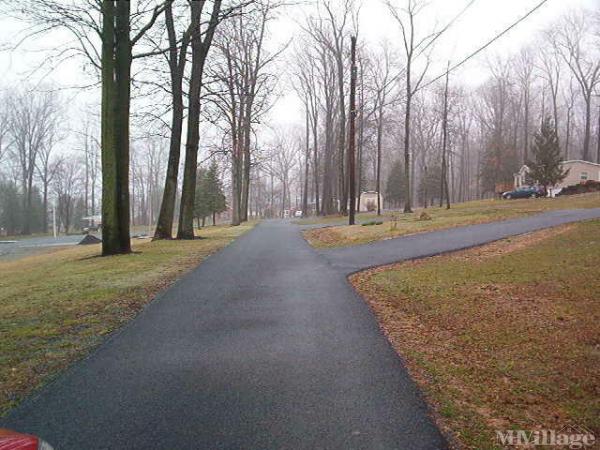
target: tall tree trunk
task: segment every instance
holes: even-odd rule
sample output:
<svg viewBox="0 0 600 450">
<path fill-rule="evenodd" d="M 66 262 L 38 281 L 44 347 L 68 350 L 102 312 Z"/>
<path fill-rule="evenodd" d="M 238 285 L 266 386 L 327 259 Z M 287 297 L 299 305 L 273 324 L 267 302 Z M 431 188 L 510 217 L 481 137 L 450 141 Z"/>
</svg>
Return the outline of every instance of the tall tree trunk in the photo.
<svg viewBox="0 0 600 450">
<path fill-rule="evenodd" d="M 448 110 L 448 92 L 449 74 L 447 69 L 446 75 L 444 95 L 442 130 L 443 134 L 442 139 L 442 161 L 441 180 L 440 207 L 442 206 L 445 194 L 446 202 L 446 208 L 450 210 L 450 199 L 448 181 L 448 169 L 447 146 L 447 132 Z"/>
<path fill-rule="evenodd" d="M 600 163 L 600 104 L 598 107 L 598 118 L 597 137 L 597 159 L 596 161 L 599 165 Z"/>
<path fill-rule="evenodd" d="M 120 6 L 119 11 L 115 11 L 115 2 L 111 0 L 102 0 L 102 48 L 101 63 L 102 95 L 101 118 L 102 186 L 102 255 L 108 255 L 129 252 L 129 203 L 127 198 L 125 205 L 121 204 L 122 198 L 128 194 L 128 187 L 121 186 L 123 178 L 121 171 L 124 166 L 128 168 L 128 160 L 123 161 L 124 156 L 128 156 L 128 152 L 123 154 L 120 147 L 127 132 L 122 129 L 127 126 L 129 119 L 120 128 L 116 127 L 123 114 L 123 105 L 118 96 L 124 94 L 119 89 L 125 81 L 123 78 L 127 71 L 123 66 L 123 44 L 119 45 L 117 50 L 117 36 L 122 39 L 124 33 L 128 32 L 128 24 L 124 27 L 122 14 L 127 11 L 130 3 Z M 119 31 L 116 30 L 115 22 L 119 15 Z M 123 228 L 124 219 L 123 214 L 127 220 L 127 225 Z M 120 60 L 117 65 L 117 54 Z M 117 82 L 117 72 L 120 73 Z"/>
<path fill-rule="evenodd" d="M 406 198 L 404 208 L 405 213 L 412 213 L 411 185 L 410 181 L 411 177 L 410 139 L 410 126 L 412 91 L 410 73 L 411 67 L 409 58 L 407 62 L 407 67 L 406 92 L 407 96 L 406 100 L 404 136 L 404 169 L 405 173 L 404 182 L 404 189 Z"/>
<path fill-rule="evenodd" d="M 169 60 L 172 96 L 172 116 L 168 163 L 164 188 L 154 239 L 172 239 L 174 214 L 176 198 L 182 134 L 182 130 L 184 111 L 182 82 L 186 61 L 187 48 L 189 41 L 189 33 L 184 34 L 181 44 L 181 50 L 178 50 L 172 11 L 172 2 L 167 2 L 165 11 L 169 42 Z"/>
<path fill-rule="evenodd" d="M 315 201 L 315 214 L 318 215 L 320 214 L 320 205 L 319 180 L 318 149 L 318 124 L 317 115 L 313 114 L 312 132 L 313 134 L 313 173 L 314 179 Z"/>
<path fill-rule="evenodd" d="M 43 187 L 43 233 L 47 233 L 48 231 L 48 182 L 45 181 Z"/>
<path fill-rule="evenodd" d="M 586 92 L 584 96 L 586 110 L 585 119 L 584 139 L 583 146 L 583 155 L 582 159 L 585 161 L 591 161 L 590 148 L 591 122 L 591 92 Z"/>
<path fill-rule="evenodd" d="M 302 207 L 302 212 L 304 218 L 308 215 L 308 211 L 309 179 L 308 181 L 309 175 L 310 147 L 309 144 L 310 137 L 309 118 L 308 99 L 306 99 L 305 138 L 306 142 L 305 153 L 305 159 L 304 182 L 303 188 Z"/>
<path fill-rule="evenodd" d="M 355 199 L 356 191 L 355 178 L 356 174 L 355 165 L 355 159 L 356 129 L 355 125 L 356 119 L 356 107 L 355 103 L 356 93 L 356 85 L 357 71 L 355 59 L 356 49 L 356 36 L 351 36 L 351 70 L 350 93 L 350 103 L 349 107 L 350 111 L 349 136 L 347 169 L 349 180 L 348 184 L 349 202 L 349 225 L 355 225 L 355 212 L 356 204 Z"/>
<path fill-rule="evenodd" d="M 234 133 L 234 137 L 232 145 L 232 151 L 233 155 L 232 160 L 232 175 L 231 173 L 232 181 L 232 206 L 231 204 L 232 213 L 231 226 L 239 226 L 241 222 L 240 212 L 241 194 L 241 171 L 239 141 Z"/>
<path fill-rule="evenodd" d="M 119 240 L 121 253 L 129 253 L 131 249 L 130 244 L 130 224 L 129 205 L 130 201 L 129 190 L 129 133 L 130 99 L 131 65 L 132 60 L 130 34 L 130 2 L 117 1 L 116 6 L 115 38 L 116 36 L 115 60 L 116 100 L 117 110 L 114 117 L 115 123 L 116 143 L 118 151 L 118 180 L 117 187 L 118 191 L 119 223 Z"/>
<path fill-rule="evenodd" d="M 177 239 L 194 239 L 193 217 L 196 186 L 197 162 L 199 142 L 200 104 L 200 95 L 204 65 L 218 21 L 218 16 L 220 11 L 221 1 L 215 0 L 210 20 L 203 40 L 202 41 L 201 16 L 203 2 L 191 2 L 191 8 L 193 31 L 191 42 L 192 54 L 189 93 L 189 101 L 184 172 Z"/>
<path fill-rule="evenodd" d="M 250 185 L 251 167 L 250 137 L 250 123 L 247 123 L 244 129 L 244 145 L 243 166 L 242 187 L 240 211 L 240 221 L 244 222 L 248 220 L 248 206 Z"/>
<path fill-rule="evenodd" d="M 529 97 L 529 93 L 530 92 L 526 91 L 525 96 L 524 103 L 525 101 L 524 110 L 524 136 L 523 159 L 523 164 L 527 164 L 528 160 L 529 132 L 529 105 L 530 101 Z"/>
<path fill-rule="evenodd" d="M 362 62 L 362 57 L 360 60 L 360 104 L 359 127 L 357 166 L 357 179 L 356 202 L 356 211 L 360 213 L 360 206 L 362 190 L 363 156 L 364 123 L 364 74 Z"/>
<path fill-rule="evenodd" d="M 199 142 L 200 98 L 202 67 L 202 52 L 201 29 L 200 23 L 202 6 L 201 2 L 191 2 L 191 10 L 193 29 L 191 41 L 192 54 L 189 90 L 189 100 L 185 158 L 182 190 L 177 237 L 179 239 L 194 239 L 193 219 L 197 169 L 197 162 Z"/>
<path fill-rule="evenodd" d="M 380 98 L 378 109 L 377 132 L 377 140 L 376 144 L 377 148 L 376 161 L 376 180 L 377 202 L 377 215 L 380 216 L 381 214 L 381 166 L 382 140 L 383 118 L 383 108 L 382 99 Z"/>
<path fill-rule="evenodd" d="M 336 57 L 338 72 L 339 107 L 340 117 L 340 125 L 338 141 L 339 156 L 339 193 L 340 209 L 341 213 L 345 215 L 348 210 L 348 198 L 346 185 L 345 170 L 344 166 L 345 160 L 346 134 L 346 118 L 345 103 L 344 80 L 344 70 L 342 57 L 341 53 L 343 49 L 339 49 Z"/>
</svg>

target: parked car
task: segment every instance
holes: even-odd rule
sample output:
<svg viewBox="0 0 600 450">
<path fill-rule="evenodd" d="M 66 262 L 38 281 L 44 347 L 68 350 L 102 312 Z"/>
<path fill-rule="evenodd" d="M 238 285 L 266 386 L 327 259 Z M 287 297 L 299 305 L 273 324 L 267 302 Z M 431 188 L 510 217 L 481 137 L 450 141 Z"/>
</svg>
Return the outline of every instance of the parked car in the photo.
<svg viewBox="0 0 600 450">
<path fill-rule="evenodd" d="M 504 199 L 532 198 L 542 197 L 546 194 L 542 188 L 535 187 L 523 186 L 511 191 L 504 192 L 502 195 L 503 200 Z"/>
<path fill-rule="evenodd" d="M 97 225 L 92 225 L 83 227 L 82 230 L 84 233 L 95 232 L 100 232 L 101 230 L 101 225 L 99 224 Z"/>
<path fill-rule="evenodd" d="M 52 450 L 52 447 L 44 441 L 36 436 L 15 432 L 11 430 L 0 428 L 0 449 L 15 450 Z"/>
<path fill-rule="evenodd" d="M 297 210 L 296 212 L 295 210 L 294 216 L 297 218 L 301 218 L 302 216 L 302 212 L 301 210 Z"/>
</svg>

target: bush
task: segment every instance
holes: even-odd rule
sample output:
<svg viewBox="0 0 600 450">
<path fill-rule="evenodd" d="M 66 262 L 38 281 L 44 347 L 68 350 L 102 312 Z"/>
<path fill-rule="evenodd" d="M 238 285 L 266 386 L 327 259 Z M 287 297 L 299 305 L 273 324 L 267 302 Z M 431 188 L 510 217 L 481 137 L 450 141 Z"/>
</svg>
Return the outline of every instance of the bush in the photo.
<svg viewBox="0 0 600 450">
<path fill-rule="evenodd" d="M 559 196 L 580 194 L 592 192 L 596 192 L 600 191 L 600 182 L 593 180 L 588 180 L 584 182 L 579 184 L 564 187 L 557 195 Z"/>
<path fill-rule="evenodd" d="M 363 226 L 365 226 L 380 225 L 384 223 L 382 221 L 378 221 L 375 220 L 367 222 L 360 224 Z"/>
</svg>

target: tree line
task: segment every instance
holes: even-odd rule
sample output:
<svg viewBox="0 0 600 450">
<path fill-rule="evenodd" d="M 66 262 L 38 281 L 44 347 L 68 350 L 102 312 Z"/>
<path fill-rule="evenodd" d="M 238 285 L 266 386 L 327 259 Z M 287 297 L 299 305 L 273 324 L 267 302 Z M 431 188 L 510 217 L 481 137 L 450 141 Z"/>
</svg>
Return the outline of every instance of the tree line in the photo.
<svg viewBox="0 0 600 450">
<path fill-rule="evenodd" d="M 561 159 L 578 159 L 600 163 L 600 93 L 599 10 L 572 10 L 540 31 L 533 42 L 523 46 L 515 55 L 486 57 L 485 64 L 489 76 L 482 83 L 470 84 L 461 81 L 450 60 L 437 65 L 449 66 L 447 72 L 433 73 L 432 64 L 440 61 L 434 49 L 459 14 L 446 24 L 431 28 L 426 19 L 433 9 L 424 1 L 408 0 L 404 2 L 386 2 L 388 12 L 398 27 L 401 41 L 361 42 L 359 35 L 358 64 L 357 204 L 363 190 L 382 192 L 387 206 L 411 211 L 414 205 L 423 206 L 469 200 L 494 195 L 495 191 L 512 184 L 513 174 L 533 157 L 531 150 L 534 136 L 548 117 L 557 136 Z M 357 2 L 346 0 L 335 2 L 322 1 L 316 11 L 304 20 L 303 31 L 293 57 L 295 63 L 294 84 L 306 108 L 306 147 L 303 164 L 308 182 L 305 191 L 316 214 L 344 213 L 347 208 L 347 164 L 344 158 L 347 120 L 345 105 L 349 83 L 349 38 L 359 30 L 360 14 Z"/>
<path fill-rule="evenodd" d="M 127 2 L 104 0 L 25 0 L 16 8 L 8 3 L 2 8 L 32 25 L 35 32 L 61 28 L 76 38 L 72 56 L 83 58 L 101 89 L 100 106 L 77 133 L 80 143 L 76 159 L 54 151 L 65 133 L 59 95 L 33 91 L 20 94 L 29 100 L 13 100 L 20 108 L 3 107 L 0 125 L 0 163 L 4 166 L 2 183 L 11 185 L 11 202 L 19 204 L 22 225 L 11 228 L 24 233 L 47 229 L 49 195 L 58 202 L 59 222 L 68 228 L 80 216 L 102 215 L 103 255 L 129 252 L 130 224 L 156 224 L 155 239 L 193 239 L 194 223 L 226 210 L 234 226 L 254 216 L 273 217 L 295 208 L 306 214 L 347 214 L 351 196 L 360 208 L 362 191 L 382 192 L 384 201 L 373 205 L 379 214 L 384 207 L 402 208 L 408 213 L 416 206 L 456 202 L 489 196 L 512 179 L 519 166 L 534 157 L 530 150 L 535 132 L 549 115 L 562 159 L 600 160 L 600 143 L 592 128 L 599 114 L 594 105 L 600 82 L 598 11 L 572 11 L 539 33 L 538 39 L 511 56 L 487 56 L 487 79 L 477 84 L 462 82 L 457 65 L 444 60 L 445 72 L 435 74 L 432 62 L 440 62 L 435 49 L 471 2 L 446 24 L 429 26 L 430 5 L 420 0 L 388 1 L 385 7 L 399 30 L 400 40 L 375 43 L 360 39 L 360 6 L 355 0 L 321 1 L 306 9 L 293 42 L 273 45 L 268 31 L 280 12 L 298 7 L 271 0 L 223 1 L 140 0 Z M 282 85 L 293 88 L 303 103 L 303 121 L 287 129 L 271 130 L 266 141 L 264 123 Z M 35 104 L 30 118 L 37 126 L 30 134 L 40 137 L 35 146 L 17 126 L 16 112 L 30 101 Z M 356 69 L 350 72 L 351 36 L 357 36 Z M 356 74 L 355 109 L 350 106 L 350 74 Z M 350 170 L 357 181 L 350 196 Z M 199 161 L 200 146 L 209 157 Z M 355 159 L 347 150 L 356 142 Z M 204 200 L 215 209 L 206 214 Z M 357 125 L 350 135 L 351 118 Z"/>
</svg>

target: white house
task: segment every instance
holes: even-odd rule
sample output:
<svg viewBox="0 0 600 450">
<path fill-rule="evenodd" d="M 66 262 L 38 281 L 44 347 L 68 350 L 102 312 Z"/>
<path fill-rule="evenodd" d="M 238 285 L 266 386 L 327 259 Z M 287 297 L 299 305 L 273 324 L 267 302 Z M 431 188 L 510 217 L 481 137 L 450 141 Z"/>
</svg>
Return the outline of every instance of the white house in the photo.
<svg viewBox="0 0 600 450">
<path fill-rule="evenodd" d="M 562 167 L 569 170 L 569 172 L 563 181 L 556 186 L 560 188 L 581 183 L 589 180 L 600 181 L 600 164 L 590 162 L 581 160 L 570 160 L 562 162 Z"/>
<path fill-rule="evenodd" d="M 568 169 L 569 172 L 562 182 L 557 184 L 554 188 L 562 188 L 568 186 L 579 184 L 588 180 L 600 181 L 600 164 L 581 160 L 568 160 L 562 162 L 561 165 L 563 169 Z M 529 184 L 527 178 L 530 170 L 527 165 L 523 165 L 518 172 L 514 174 L 514 187 L 517 188 Z"/>
</svg>

